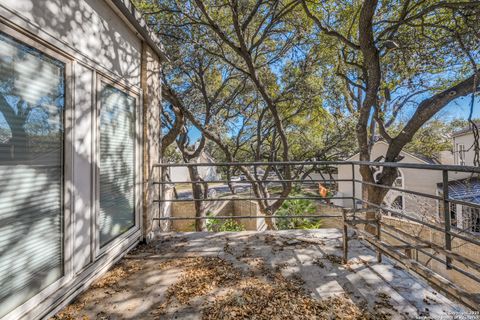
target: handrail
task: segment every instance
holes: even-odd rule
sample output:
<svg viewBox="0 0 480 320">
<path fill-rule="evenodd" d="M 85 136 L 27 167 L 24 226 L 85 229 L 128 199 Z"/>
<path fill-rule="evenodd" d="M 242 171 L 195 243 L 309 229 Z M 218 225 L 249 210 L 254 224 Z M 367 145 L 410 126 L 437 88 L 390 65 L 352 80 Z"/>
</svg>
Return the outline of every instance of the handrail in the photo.
<svg viewBox="0 0 480 320">
<path fill-rule="evenodd" d="M 211 219 L 223 220 L 262 219 L 288 219 L 292 218 L 319 219 L 340 219 L 343 223 L 343 239 L 344 261 L 348 260 L 348 228 L 359 230 L 359 225 L 365 225 L 360 234 L 369 234 L 368 243 L 375 246 L 377 253 L 377 259 L 380 263 L 383 254 L 387 254 L 394 259 L 411 267 L 416 273 L 424 276 L 439 274 L 427 265 L 421 265 L 402 254 L 402 248 L 409 248 L 445 265 L 445 269 L 454 271 L 480 284 L 480 262 L 474 261 L 452 249 L 453 240 L 458 239 L 472 245 L 480 246 L 480 240 L 468 233 L 453 226 L 450 220 L 450 203 L 480 209 L 480 204 L 450 197 L 449 192 L 449 172 L 459 172 L 470 173 L 472 177 L 480 173 L 480 167 L 432 164 L 396 163 L 359 161 L 293 161 L 291 162 L 232 162 L 210 163 L 158 163 L 153 166 L 162 170 L 162 178 L 165 167 L 226 167 L 230 168 L 242 166 L 252 171 L 250 167 L 269 166 L 317 166 L 319 170 L 347 165 L 351 171 L 351 178 L 336 179 L 326 174 L 324 179 L 317 178 L 311 179 L 294 177 L 290 179 L 283 179 L 280 174 L 277 179 L 267 176 L 263 173 L 259 174 L 260 178 L 253 180 L 221 179 L 185 181 L 154 181 L 163 191 L 165 186 L 184 184 L 224 184 L 234 188 L 250 188 L 263 185 L 270 187 L 270 182 L 277 186 L 289 183 L 306 186 L 304 195 L 281 195 L 281 193 L 252 195 L 243 194 L 237 195 L 233 192 L 231 196 L 213 198 L 207 195 L 200 199 L 195 198 L 192 191 L 191 197 L 171 199 L 161 198 L 162 190 L 158 199 L 154 201 L 160 206 L 166 203 L 185 202 L 211 202 L 240 201 L 312 200 L 316 201 L 351 200 L 354 208 L 340 208 L 343 214 L 264 215 L 250 214 L 236 215 L 223 212 L 217 216 L 168 217 L 164 216 L 153 219 L 159 221 L 183 221 L 188 220 L 201 221 Z M 358 166 L 367 166 L 411 169 L 416 170 L 436 170 L 440 172 L 439 181 L 434 183 L 432 194 L 405 188 L 367 182 L 355 177 Z M 443 205 L 443 210 L 438 210 L 443 219 L 439 221 L 436 211 L 431 213 L 435 221 L 427 221 L 408 214 L 403 210 L 396 210 L 389 206 L 376 204 L 357 196 L 356 191 L 358 185 L 375 187 L 397 192 L 401 195 L 408 194 L 433 200 Z M 424 240 L 399 229 L 386 225 L 381 219 L 381 214 L 386 212 L 407 222 L 437 231 L 444 237 L 444 241 L 438 244 Z M 328 182 L 337 185 L 341 182 L 351 183 L 352 194 L 325 196 L 312 194 L 311 185 L 319 184 Z M 438 282 L 447 286 L 448 292 L 468 294 L 447 280 Z M 382 238 L 382 226 L 384 235 L 404 244 L 395 246 L 384 242 Z M 466 303 L 477 302 L 476 298 L 462 299 Z M 444 256 L 438 256 L 429 250 L 434 250 Z M 457 264 L 462 262 L 466 269 Z M 358 216 L 361 212 L 365 216 Z M 436 209 L 434 204 L 431 209 Z"/>
<path fill-rule="evenodd" d="M 343 165 L 350 165 L 377 166 L 397 168 L 423 169 L 440 171 L 445 170 L 457 172 L 480 173 L 480 167 L 469 166 L 434 164 L 421 164 L 397 162 L 382 162 L 360 161 L 348 161 L 297 161 L 285 162 L 281 161 L 277 162 L 230 162 L 208 163 L 157 163 L 152 165 L 155 167 L 187 167 L 194 166 L 198 167 L 213 166 L 217 167 L 222 166 L 231 166 L 235 167 L 244 166 L 287 166 L 310 165 L 332 166 Z"/>
</svg>

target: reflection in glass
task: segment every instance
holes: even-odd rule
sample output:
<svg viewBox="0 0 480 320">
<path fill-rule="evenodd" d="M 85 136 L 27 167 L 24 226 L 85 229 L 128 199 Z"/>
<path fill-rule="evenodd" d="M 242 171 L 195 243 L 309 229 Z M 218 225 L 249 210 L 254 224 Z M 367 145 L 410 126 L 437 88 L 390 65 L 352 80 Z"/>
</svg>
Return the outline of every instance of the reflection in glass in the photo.
<svg viewBox="0 0 480 320">
<path fill-rule="evenodd" d="M 101 105 L 100 110 L 100 211 L 99 219 L 100 231 L 100 244 L 104 245 L 116 237 L 134 226 L 135 222 L 134 206 L 135 174 L 134 166 L 135 162 L 135 120 L 134 113 L 136 99 L 109 85 L 104 85 L 101 91 L 100 98 Z"/>
<path fill-rule="evenodd" d="M 65 104 L 65 68 L 64 64 L 43 54 L 37 50 L 23 44 L 0 32 L 0 276 L 0 318 L 4 315 L 61 277 L 63 273 L 62 191 L 63 169 L 63 115 Z"/>
</svg>

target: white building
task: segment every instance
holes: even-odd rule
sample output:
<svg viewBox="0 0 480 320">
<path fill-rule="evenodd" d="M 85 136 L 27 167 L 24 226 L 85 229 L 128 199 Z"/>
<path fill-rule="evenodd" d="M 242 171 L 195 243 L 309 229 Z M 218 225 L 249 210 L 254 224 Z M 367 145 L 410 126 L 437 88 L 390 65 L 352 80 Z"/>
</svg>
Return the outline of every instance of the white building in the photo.
<svg viewBox="0 0 480 320">
<path fill-rule="evenodd" d="M 402 159 L 399 163 L 436 164 L 473 166 L 474 152 L 474 136 L 469 127 L 455 132 L 452 136 L 453 154 L 449 151 L 443 151 L 439 154 L 438 159 L 430 159 L 420 155 L 415 155 L 405 151 L 400 152 Z M 392 190 L 386 195 L 383 205 L 410 215 L 436 222 L 444 222 L 443 202 Z M 438 170 L 424 170 L 400 168 L 398 179 L 394 182 L 394 187 L 439 196 L 443 195 L 442 172 Z M 451 199 L 469 202 L 480 205 L 480 179 L 469 173 L 449 171 L 448 176 L 449 181 L 448 192 Z M 480 208 L 450 203 L 450 213 L 452 224 L 461 229 L 471 232 L 480 232 Z M 372 146 L 371 160 L 381 161 L 385 155 L 388 147 L 387 142 L 379 141 Z M 353 191 L 353 186 L 352 182 L 339 181 L 339 196 L 352 197 Z M 352 172 L 351 165 L 339 165 L 338 170 L 338 179 L 352 179 Z M 348 200 L 334 200 L 335 204 L 347 207 L 353 207 L 353 201 Z M 362 184 L 358 182 L 355 185 L 355 198 L 361 199 Z M 362 180 L 358 166 L 355 166 L 355 179 Z M 359 161 L 359 153 L 346 160 Z M 358 206 L 362 205 L 361 201 L 357 201 Z"/>
<path fill-rule="evenodd" d="M 402 189 L 407 189 L 432 195 L 436 195 L 437 183 L 442 180 L 442 175 L 441 171 L 399 168 L 398 171 L 399 175 L 397 179 L 394 183 L 394 187 Z M 402 211 L 417 216 L 430 216 L 434 217 L 436 213 L 436 201 L 422 197 L 412 196 L 402 192 L 391 190 L 386 196 L 383 205 L 390 207 L 398 211 Z M 343 197 L 353 197 L 353 182 L 340 180 L 352 180 L 352 165 L 338 165 L 338 196 Z M 404 151 L 399 154 L 402 158 L 401 163 L 432 164 L 438 163 L 437 160 L 414 154 Z M 375 161 L 383 161 L 385 155 L 389 145 L 383 141 L 378 141 L 372 146 L 371 155 L 371 159 Z M 359 182 L 355 182 L 355 198 L 362 199 L 362 184 Z M 353 207 L 353 202 L 349 199 L 343 200 L 334 200 L 335 204 L 346 207 Z M 359 166 L 355 166 L 354 177 L 357 180 L 363 180 L 359 170 Z M 348 161 L 359 161 L 359 155 L 358 153 L 346 160 Z M 382 171 L 381 167 L 378 167 L 377 175 Z M 357 200 L 358 207 L 364 204 Z"/>
<path fill-rule="evenodd" d="M 141 240 L 151 236 L 154 226 L 148 218 L 158 213 L 158 205 L 153 205 L 153 199 L 159 196 L 154 185 L 143 181 L 153 181 L 152 164 L 158 162 L 160 95 L 160 74 L 161 46 L 128 0 L 0 0 L 0 319 L 38 319 L 47 317 L 66 304 Z"/>
<path fill-rule="evenodd" d="M 455 172 L 449 174 L 448 194 L 450 198 L 463 201 L 469 202 L 480 205 L 480 180 L 478 176 L 473 176 L 469 173 Z M 474 146 L 475 138 L 471 128 L 467 127 L 455 132 L 452 136 L 454 155 L 454 164 L 462 166 L 474 166 L 474 155 L 475 157 Z M 457 227 L 463 230 L 471 232 L 480 233 L 480 208 L 451 203 L 450 206 L 450 212 L 452 223 Z M 441 182 L 438 185 L 438 195 L 443 194 L 443 186 Z M 443 211 L 443 207 L 440 203 L 438 207 L 439 216 L 442 216 Z"/>
<path fill-rule="evenodd" d="M 191 181 L 189 171 L 187 167 L 169 167 L 169 175 L 170 181 L 175 182 L 182 182 Z M 198 171 L 201 178 L 206 181 L 212 181 L 221 179 L 221 175 L 217 171 L 217 166 L 199 166 Z M 195 159 L 195 163 L 215 163 L 215 160 L 209 155 L 204 151 Z"/>
</svg>

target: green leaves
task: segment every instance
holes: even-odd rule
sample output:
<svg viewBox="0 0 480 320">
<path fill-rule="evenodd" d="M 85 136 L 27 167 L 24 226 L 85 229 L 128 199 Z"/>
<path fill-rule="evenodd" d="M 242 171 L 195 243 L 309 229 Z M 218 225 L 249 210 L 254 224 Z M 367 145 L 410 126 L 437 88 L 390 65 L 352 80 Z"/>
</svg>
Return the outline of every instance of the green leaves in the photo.
<svg viewBox="0 0 480 320">
<path fill-rule="evenodd" d="M 276 214 L 278 216 L 293 216 L 312 215 L 316 213 L 316 206 L 314 202 L 310 200 L 306 199 L 296 199 L 294 200 L 288 200 L 283 203 L 281 207 Z M 277 224 L 280 229 L 317 229 L 321 227 L 321 222 L 319 219 L 301 218 L 297 218 L 283 218 L 277 219 Z"/>
</svg>

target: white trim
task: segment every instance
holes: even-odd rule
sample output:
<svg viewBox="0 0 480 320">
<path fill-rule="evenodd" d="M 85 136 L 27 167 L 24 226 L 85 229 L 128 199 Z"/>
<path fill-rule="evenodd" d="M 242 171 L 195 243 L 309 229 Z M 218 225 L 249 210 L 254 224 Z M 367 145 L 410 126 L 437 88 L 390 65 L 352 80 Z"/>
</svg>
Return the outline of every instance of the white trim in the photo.
<svg viewBox="0 0 480 320">
<path fill-rule="evenodd" d="M 126 238 L 139 231 L 141 224 L 140 224 L 142 208 L 142 196 L 141 191 L 142 187 L 141 183 L 142 161 L 142 155 L 140 146 L 142 141 L 137 139 L 142 125 L 140 115 L 142 110 L 140 102 L 140 94 L 136 91 L 126 87 L 101 74 L 97 73 L 96 78 L 96 99 L 94 104 L 96 108 L 94 123 L 96 130 L 96 136 L 94 142 L 96 151 L 95 154 L 96 164 L 94 173 L 95 189 L 95 208 L 94 212 L 95 226 L 93 233 L 95 250 L 94 257 L 97 258 L 110 251 L 112 247 L 116 246 Z M 100 157 L 100 135 L 101 137 L 100 120 L 101 104 L 100 93 L 104 84 L 112 86 L 120 90 L 135 99 L 135 130 L 136 134 L 135 145 L 135 152 L 134 177 L 135 181 L 134 202 L 134 226 L 118 236 L 102 247 L 100 243 L 100 226 L 98 220 L 100 209 L 100 175 L 99 173 L 100 165 L 99 161 Z"/>
<path fill-rule="evenodd" d="M 65 63 L 64 155 L 64 180 L 63 184 L 64 200 L 64 241 L 63 245 L 64 265 L 64 275 L 59 279 L 19 306 L 4 316 L 0 320 L 35 319 L 53 315 L 70 302 L 77 295 L 85 289 L 139 242 L 141 238 L 142 213 L 143 151 L 142 140 L 143 124 L 141 102 L 143 97 L 140 88 L 129 83 L 115 74 L 87 59 L 74 49 L 45 33 L 47 41 L 31 33 L 32 29 L 43 35 L 43 31 L 32 25 L 26 19 L 20 24 L 29 31 L 24 30 L 2 17 L 6 8 L 0 4 L 0 31 L 5 33 L 53 58 Z M 102 77 L 109 80 L 133 93 L 137 96 L 136 111 L 138 115 L 136 123 L 137 129 L 136 162 L 136 192 L 135 203 L 136 220 L 133 228 L 110 243 L 107 249 L 98 254 L 95 244 L 96 237 L 95 214 L 96 189 L 93 169 L 97 166 L 96 140 L 98 135 L 95 125 L 96 111 L 96 91 L 92 89 L 92 195 L 92 203 L 91 262 L 75 275 L 73 271 L 73 248 L 75 213 L 73 209 L 74 201 L 73 185 L 74 151 L 73 145 L 75 130 L 74 121 L 75 69 L 76 62 L 92 70 L 93 76 L 92 86 L 95 90 L 98 70 L 102 70 Z M 71 53 L 56 48 L 59 47 Z"/>
<path fill-rule="evenodd" d="M 466 164 L 466 158 L 465 160 L 466 155 L 466 151 L 465 144 L 463 143 L 456 143 L 455 141 L 454 148 L 454 156 L 455 164 L 458 165 L 465 166 Z"/>
<path fill-rule="evenodd" d="M 77 276 L 66 281 L 62 282 L 61 286 L 57 288 L 52 288 L 52 290 L 42 292 L 37 301 L 31 301 L 29 309 L 24 312 L 11 318 L 2 318 L 2 320 L 36 319 L 41 317 L 47 319 L 59 311 L 68 304 L 79 294 L 90 286 L 92 282 L 99 278 L 113 265 L 138 244 L 141 237 L 140 231 L 134 234 L 130 238 L 126 238 L 109 252 L 88 266 Z"/>
<path fill-rule="evenodd" d="M 62 246 L 63 264 L 63 275 L 59 279 L 48 286 L 1 318 L 2 320 L 13 319 L 18 319 L 38 304 L 47 297 L 53 294 L 67 283 L 73 279 L 73 263 L 72 259 L 73 251 L 73 229 L 71 226 L 73 222 L 73 190 L 72 186 L 73 178 L 73 117 L 73 94 L 74 88 L 72 68 L 72 61 L 65 56 L 44 45 L 8 26 L 3 24 L 0 18 L 0 31 L 12 37 L 17 41 L 25 44 L 54 59 L 64 63 L 65 67 L 65 92 L 63 116 L 63 123 L 64 127 L 63 138 L 63 162 L 62 196 L 63 240 Z"/>
</svg>

